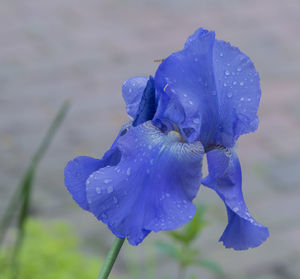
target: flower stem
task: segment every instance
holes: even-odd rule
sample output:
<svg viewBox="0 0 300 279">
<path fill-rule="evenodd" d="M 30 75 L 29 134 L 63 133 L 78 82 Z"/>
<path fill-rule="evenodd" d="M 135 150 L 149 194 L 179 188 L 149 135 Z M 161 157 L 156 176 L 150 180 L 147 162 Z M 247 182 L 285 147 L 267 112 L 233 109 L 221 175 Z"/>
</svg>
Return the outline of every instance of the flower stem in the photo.
<svg viewBox="0 0 300 279">
<path fill-rule="evenodd" d="M 125 238 L 121 239 L 122 238 L 116 238 L 106 258 L 99 274 L 98 279 L 107 279 L 110 273 L 118 255 L 121 248 L 124 242 Z"/>
</svg>

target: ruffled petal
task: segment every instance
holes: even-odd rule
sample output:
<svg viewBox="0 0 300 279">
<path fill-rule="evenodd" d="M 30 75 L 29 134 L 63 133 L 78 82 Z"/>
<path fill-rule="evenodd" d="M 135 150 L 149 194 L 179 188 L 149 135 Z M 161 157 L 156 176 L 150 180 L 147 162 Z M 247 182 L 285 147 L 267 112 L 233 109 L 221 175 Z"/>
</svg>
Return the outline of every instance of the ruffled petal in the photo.
<svg viewBox="0 0 300 279">
<path fill-rule="evenodd" d="M 112 166 L 116 165 L 121 160 L 121 155 L 120 151 L 117 146 L 117 142 L 120 136 L 122 136 L 127 131 L 130 124 L 127 124 L 122 127 L 116 139 L 109 150 L 105 153 L 102 159 L 96 159 L 91 157 L 85 156 L 80 156 L 68 162 L 64 170 L 65 184 L 66 187 L 71 194 L 73 198 L 79 206 L 86 210 L 89 210 L 89 207 L 86 196 L 86 181 L 91 174 L 96 171 L 109 165 Z"/>
<path fill-rule="evenodd" d="M 215 135 L 214 143 L 229 147 L 233 146 L 240 135 L 255 131 L 258 126 L 258 121 L 257 112 L 260 100 L 261 93 L 259 76 L 250 58 L 243 53 L 237 48 L 223 41 L 216 40 L 213 53 L 214 57 L 213 61 L 214 65 L 214 72 L 216 83 L 218 102 L 219 118 Z"/>
<path fill-rule="evenodd" d="M 117 145 L 122 155 L 120 162 L 114 167 L 108 166 L 92 174 L 87 181 L 87 197 L 90 210 L 97 218 L 105 223 L 116 236 L 121 238 L 128 237 L 129 244 L 138 245 L 150 231 L 173 230 L 187 223 L 194 215 L 196 209 L 192 202 L 200 186 L 202 161 L 204 149 L 200 142 L 190 144 L 180 142 L 180 135 L 173 131 L 165 135 L 149 121 L 141 125 L 131 128 L 124 136 L 120 138 Z"/>
<path fill-rule="evenodd" d="M 213 136 L 218 116 L 216 90 L 213 72 L 213 66 L 212 61 L 215 36 L 214 32 L 209 32 L 203 29 L 199 29 L 186 42 L 184 49 L 169 56 L 161 63 L 155 75 L 155 87 L 158 93 L 159 100 L 157 112 L 154 118 L 162 120 L 166 119 L 176 124 L 182 133 L 189 142 L 200 140 L 204 146 L 208 145 L 211 137 Z"/>
<path fill-rule="evenodd" d="M 176 124 L 189 142 L 200 140 L 205 147 L 218 144 L 229 148 L 233 146 L 240 135 L 254 131 L 258 125 L 257 111 L 260 99 L 260 92 L 259 77 L 250 58 L 228 43 L 216 40 L 214 32 L 208 31 L 200 28 L 186 40 L 184 49 L 169 56 L 160 65 L 155 76 L 155 87 L 158 93 L 159 101 L 155 120 L 168 120 Z"/>
<path fill-rule="evenodd" d="M 143 94 L 144 91 L 146 87 L 149 77 L 139 76 L 138 77 L 134 77 L 129 79 L 125 81 L 122 87 L 122 92 L 123 98 L 126 104 L 126 108 L 128 115 L 135 119 L 136 115 L 138 111 Z"/>
<path fill-rule="evenodd" d="M 240 164 L 237 156 L 233 150 L 219 150 L 215 149 L 207 153 L 208 166 L 209 170 L 209 176 L 202 180 L 202 184 L 214 189 L 226 205 L 228 216 L 228 224 L 220 239 L 226 248 L 232 248 L 236 250 L 243 250 L 256 247 L 263 243 L 268 238 L 269 234 L 268 229 L 253 219 L 249 213 L 244 200 L 242 192 L 242 178 Z"/>
</svg>

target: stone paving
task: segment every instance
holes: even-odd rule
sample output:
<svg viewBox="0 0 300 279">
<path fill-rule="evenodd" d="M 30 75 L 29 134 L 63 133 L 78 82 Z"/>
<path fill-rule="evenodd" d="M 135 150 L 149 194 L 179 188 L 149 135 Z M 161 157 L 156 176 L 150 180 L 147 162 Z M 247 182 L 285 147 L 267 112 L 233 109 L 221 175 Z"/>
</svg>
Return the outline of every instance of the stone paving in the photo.
<svg viewBox="0 0 300 279">
<path fill-rule="evenodd" d="M 262 100 L 260 110 L 260 127 L 256 133 L 240 139 L 238 151 L 243 168 L 244 190 L 248 206 L 255 217 L 270 228 L 271 236 L 267 242 L 257 249 L 241 252 L 226 250 L 216 241 L 225 227 L 226 219 L 223 205 L 211 191 L 202 188 L 197 201 L 208 204 L 210 224 L 199 240 L 199 246 L 206 255 L 220 263 L 230 278 L 300 278 L 300 190 L 299 186 L 300 174 L 300 79 L 300 1 L 296 0 L 235 0 L 141 1 L 53 0 L 37 1 L 10 0 L 1 2 L 0 13 L 0 175 L 0 211 L 4 207 L 25 168 L 59 106 L 67 98 L 71 99 L 72 107 L 68 116 L 41 165 L 36 181 L 33 212 L 43 218 L 57 217 L 71 221 L 83 237 L 85 246 L 92 252 L 106 251 L 112 239 L 110 232 L 103 225 L 99 225 L 92 217 L 75 206 L 63 185 L 63 167 L 69 159 L 79 155 L 101 156 L 110 145 L 121 125 L 127 121 L 121 94 L 121 85 L 129 76 L 153 74 L 157 65 L 152 60 L 165 57 L 172 52 L 181 49 L 187 36 L 200 26 L 216 30 L 217 37 L 238 46 L 253 59 L 262 79 Z M 117 269 L 122 272 L 124 268 L 124 258 L 128 253 L 142 255 L 158 236 L 153 234 L 138 248 L 126 247 Z M 167 259 L 161 259 L 159 273 L 168 272 L 172 266 Z M 196 271 L 200 278 L 214 278 L 203 271 Z"/>
</svg>

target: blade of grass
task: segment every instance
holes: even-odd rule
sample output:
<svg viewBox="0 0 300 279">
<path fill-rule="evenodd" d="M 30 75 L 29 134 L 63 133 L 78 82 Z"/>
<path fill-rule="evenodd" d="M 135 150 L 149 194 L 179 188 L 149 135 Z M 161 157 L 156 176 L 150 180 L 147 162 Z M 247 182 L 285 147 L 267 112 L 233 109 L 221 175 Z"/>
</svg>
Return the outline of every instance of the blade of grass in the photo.
<svg viewBox="0 0 300 279">
<path fill-rule="evenodd" d="M 17 278 L 18 270 L 17 257 L 24 238 L 24 225 L 28 216 L 31 195 L 34 177 L 39 163 L 45 154 L 51 142 L 59 127 L 63 121 L 65 117 L 70 105 L 70 101 L 65 101 L 58 112 L 40 145 L 33 157 L 31 162 L 22 180 L 20 195 L 19 199 L 21 200 L 21 208 L 20 213 L 18 217 L 17 224 L 18 233 L 17 234 L 17 238 L 14 247 L 12 257 L 12 270 L 14 270 L 14 277 Z M 11 206 L 10 210 L 14 210 L 14 206 Z M 13 213 L 7 212 L 8 215 L 12 215 Z"/>
<path fill-rule="evenodd" d="M 31 187 L 37 166 L 47 150 L 56 132 L 63 120 L 68 110 L 70 105 L 70 101 L 65 101 L 58 112 L 52 123 L 39 147 L 33 156 L 31 161 L 20 182 L 19 186 L 16 190 L 5 211 L 0 223 L 0 246 L 3 241 L 6 232 L 12 221 L 14 214 L 20 210 L 18 210 L 21 206 L 21 212 L 19 216 L 18 227 L 23 227 L 24 221 L 26 218 L 28 211 L 28 203 L 29 203 Z"/>
</svg>

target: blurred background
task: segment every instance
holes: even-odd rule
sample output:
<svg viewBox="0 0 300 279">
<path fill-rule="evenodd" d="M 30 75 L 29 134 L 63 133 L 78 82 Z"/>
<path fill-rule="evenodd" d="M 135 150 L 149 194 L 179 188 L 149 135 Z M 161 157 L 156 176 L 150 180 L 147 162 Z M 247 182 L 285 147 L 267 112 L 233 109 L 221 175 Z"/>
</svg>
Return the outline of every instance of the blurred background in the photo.
<svg viewBox="0 0 300 279">
<path fill-rule="evenodd" d="M 155 1 L 138 0 L 124 1 L 71 0 L 31 1 L 11 0 L 1 2 L 0 15 L 0 213 L 4 210 L 33 154 L 62 102 L 68 97 L 72 102 L 70 110 L 40 166 L 37 174 L 30 215 L 45 221 L 59 220 L 72 226 L 72 231 L 79 236 L 81 250 L 88 255 L 105 256 L 113 240 L 113 236 L 105 225 L 98 223 L 94 217 L 77 206 L 64 187 L 63 170 L 68 160 L 80 155 L 99 157 L 108 149 L 122 125 L 128 121 L 121 93 L 122 83 L 131 76 L 154 74 L 158 64 L 152 60 L 163 58 L 182 48 L 187 37 L 199 27 L 215 30 L 218 39 L 229 41 L 251 57 L 261 77 L 262 97 L 259 111 L 260 125 L 257 132 L 240 138 L 237 151 L 243 168 L 243 185 L 246 202 L 253 216 L 270 229 L 270 238 L 259 248 L 238 252 L 226 249 L 218 241 L 227 222 L 224 206 L 213 191 L 201 187 L 196 203 L 206 204 L 208 225 L 203 231 L 196 244 L 204 255 L 216 261 L 224 270 L 226 278 L 285 278 L 289 279 L 300 278 L 300 124 L 300 36 L 300 1 L 296 0 L 194 0 L 181 1 L 177 0 Z M 157 260 L 157 269 L 153 278 L 163 278 L 164 273 L 174 278 L 176 272 L 175 263 L 157 253 L 153 246 L 154 241 L 166 237 L 162 234 L 151 233 L 139 247 L 131 247 L 127 244 L 123 248 L 114 271 L 115 276 L 128 274 L 128 266 L 133 265 L 143 268 L 149 257 Z M 215 278 L 215 275 L 201 269 L 197 269 L 195 278 Z"/>
</svg>

